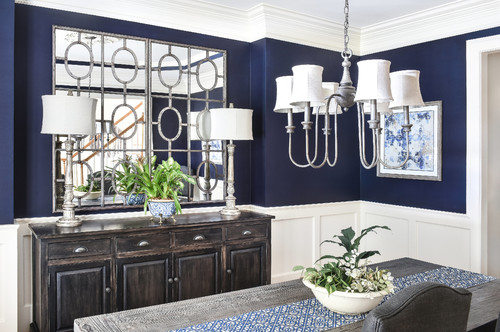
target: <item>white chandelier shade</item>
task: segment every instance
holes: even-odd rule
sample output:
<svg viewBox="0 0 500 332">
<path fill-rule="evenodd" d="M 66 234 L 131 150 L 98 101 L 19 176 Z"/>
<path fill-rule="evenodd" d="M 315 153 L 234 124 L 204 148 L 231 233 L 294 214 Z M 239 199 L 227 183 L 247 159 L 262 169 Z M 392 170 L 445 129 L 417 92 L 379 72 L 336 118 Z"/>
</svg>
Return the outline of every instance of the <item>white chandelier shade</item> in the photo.
<svg viewBox="0 0 500 332">
<path fill-rule="evenodd" d="M 358 62 L 358 86 L 354 102 L 368 102 L 375 99 L 378 102 L 386 102 L 394 100 L 391 93 L 390 74 L 389 76 L 390 68 L 390 61 L 384 60 L 365 60 Z"/>
<path fill-rule="evenodd" d="M 394 99 L 389 105 L 389 108 L 393 109 L 397 108 L 401 108 L 405 106 L 423 106 L 424 102 L 421 95 L 419 82 L 419 78 L 420 72 L 417 70 L 404 70 L 391 73 L 390 72 L 391 88 Z"/>
<path fill-rule="evenodd" d="M 308 107 L 322 106 L 324 103 L 323 99 L 322 80 L 323 67 L 316 65 L 300 65 L 292 67 L 293 75 L 292 94 L 290 103 L 292 106 L 303 107 L 310 106 Z"/>
<path fill-rule="evenodd" d="M 294 107 L 290 104 L 291 100 L 292 92 L 293 80 L 293 76 L 283 76 L 276 78 L 277 95 L 276 100 L 276 104 L 273 112 L 282 113 L 287 113 L 290 111 L 297 113 L 304 112 L 304 108 Z"/>
<path fill-rule="evenodd" d="M 326 115 L 327 104 L 329 97 L 338 92 L 339 83 L 335 82 L 323 82 L 322 85 L 323 99 L 325 104 L 319 107 L 314 108 L 313 113 L 314 114 L 318 113 L 318 110 L 320 115 Z M 342 111 L 334 97 L 333 99 L 332 97 L 328 111 L 328 115 L 334 115 L 335 113 L 342 114 Z"/>
</svg>

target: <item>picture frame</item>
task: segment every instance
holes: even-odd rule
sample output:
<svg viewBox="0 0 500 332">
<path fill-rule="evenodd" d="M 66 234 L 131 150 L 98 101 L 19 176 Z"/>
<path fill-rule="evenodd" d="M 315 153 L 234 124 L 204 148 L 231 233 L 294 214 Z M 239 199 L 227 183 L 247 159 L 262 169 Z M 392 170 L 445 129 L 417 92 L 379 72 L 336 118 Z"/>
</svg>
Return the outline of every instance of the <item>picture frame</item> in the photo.
<svg viewBox="0 0 500 332">
<path fill-rule="evenodd" d="M 410 132 L 410 157 L 407 163 L 403 167 L 396 169 L 387 168 L 381 162 L 377 166 L 377 176 L 382 177 L 406 179 L 436 181 L 442 181 L 442 101 L 425 102 L 425 106 L 410 108 L 410 122 L 413 126 Z M 404 152 L 406 148 L 406 138 L 402 131 L 403 111 L 396 111 L 391 114 L 381 114 L 381 123 L 383 130 L 383 139 L 380 143 L 381 153 L 380 158 L 385 161 L 387 165 L 396 165 L 404 160 L 406 156 Z"/>
</svg>

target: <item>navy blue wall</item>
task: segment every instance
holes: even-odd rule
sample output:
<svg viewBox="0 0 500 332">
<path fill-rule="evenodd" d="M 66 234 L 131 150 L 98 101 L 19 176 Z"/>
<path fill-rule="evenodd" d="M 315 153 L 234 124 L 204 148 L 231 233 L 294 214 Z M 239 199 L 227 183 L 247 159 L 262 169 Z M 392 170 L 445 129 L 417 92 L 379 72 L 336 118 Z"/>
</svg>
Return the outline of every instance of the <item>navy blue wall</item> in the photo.
<svg viewBox="0 0 500 332">
<path fill-rule="evenodd" d="M 254 111 L 254 132 L 258 138 L 253 143 L 252 158 L 252 197 L 255 205 L 271 206 L 359 200 L 359 162 L 357 158 L 357 145 L 355 131 L 357 127 L 353 109 L 339 116 L 339 160 L 334 169 L 326 166 L 320 169 L 300 168 L 293 165 L 288 156 L 288 135 L 286 131 L 287 119 L 286 114 L 273 113 L 276 97 L 276 86 L 275 79 L 280 76 L 292 75 L 291 67 L 301 64 L 316 64 L 324 67 L 323 81 L 340 81 L 342 71 L 340 53 L 272 39 L 263 39 L 252 44 L 252 107 Z M 300 163 L 305 163 L 305 149 L 304 132 L 300 123 L 303 119 L 303 113 L 294 115 L 295 134 L 293 134 L 293 158 Z M 319 160 L 324 155 L 323 136 L 321 131 L 320 137 Z M 332 138 L 330 147 L 331 155 L 334 151 Z M 357 76 L 355 65 L 353 65 L 353 77 Z M 315 148 L 313 135 L 311 141 L 311 149 Z M 352 63 L 357 61 L 353 56 Z"/>
<path fill-rule="evenodd" d="M 424 101 L 431 101 L 442 100 L 442 178 L 442 182 L 385 178 L 377 177 L 375 171 L 361 169 L 361 200 L 462 213 L 466 213 L 466 41 L 470 39 L 499 34 L 500 28 L 486 30 L 420 44 L 366 56 L 361 59 L 383 58 L 391 61 L 391 71 L 407 69 L 417 69 L 421 71 L 420 78 L 421 91 Z"/>
<path fill-rule="evenodd" d="M 14 0 L 4 0 L 0 2 L 0 45 L 3 45 L 0 49 L 0 99 L 2 107 L 0 113 L 0 189 L 0 224 L 12 223 L 14 215 L 14 188 L 13 184 L 14 180 L 14 133 L 13 129 L 14 117 L 14 12 L 15 8 L 14 4 Z"/>
<path fill-rule="evenodd" d="M 235 107 L 250 108 L 250 44 L 232 40 L 118 20 L 49 9 L 25 5 L 15 4 L 15 54 L 16 58 L 15 71 L 15 105 L 16 109 L 14 131 L 16 141 L 14 162 L 17 176 L 15 182 L 14 209 L 15 217 L 27 217 L 48 216 L 52 214 L 52 197 L 51 178 L 52 160 L 50 135 L 40 134 L 42 112 L 41 95 L 51 94 L 52 74 L 51 70 L 52 42 L 52 25 L 57 25 L 122 34 L 227 50 L 227 69 L 228 73 L 227 88 L 228 101 L 234 103 Z M 235 162 L 237 171 L 235 175 L 238 203 L 251 203 L 250 162 L 250 143 L 239 144 Z M 12 12 L 2 23 L 2 33 L 4 25 L 9 31 L 7 21 L 13 22 Z M 6 133 L 12 134 L 12 126 L 7 126 Z M 8 84 L 8 89 L 12 90 L 12 84 Z M 2 67 L 5 62 L 2 57 Z M 1 155 L 8 156 L 9 152 Z"/>
<path fill-rule="evenodd" d="M 0 93 L 10 112 L 1 112 L 0 131 L 2 140 L 11 144 L 2 144 L 1 175 L 12 173 L 12 135 L 16 139 L 14 162 L 16 175 L 14 201 L 11 176 L 2 176 L 1 206 L 0 223 L 11 222 L 13 214 L 17 217 L 51 216 L 51 136 L 40 134 L 41 114 L 40 95 L 51 93 L 51 66 L 52 24 L 224 49 L 228 51 L 228 102 L 232 102 L 238 107 L 254 109 L 254 142 L 237 142 L 235 162 L 236 194 L 239 204 L 250 203 L 267 206 L 362 200 L 463 213 L 465 212 L 466 99 L 465 62 L 466 40 L 500 33 L 500 28 L 496 28 L 370 55 L 362 58 L 384 58 L 392 61 L 391 71 L 412 68 L 421 70 L 422 93 L 425 101 L 443 100 L 443 181 L 439 182 L 378 178 L 375 170 L 366 171 L 360 167 L 358 155 L 356 115 L 354 109 L 339 116 L 339 162 L 334 168 L 324 167 L 318 170 L 296 168 L 288 158 L 288 136 L 285 131 L 286 115 L 273 112 L 276 91 L 275 78 L 284 75 L 291 75 L 291 66 L 308 63 L 324 66 L 323 81 L 340 81 L 342 67 L 340 53 L 265 38 L 251 44 L 209 36 L 111 19 L 17 4 L 15 8 L 15 67 L 14 90 L 12 83 L 12 49 L 2 48 L 0 71 L 3 79 L 0 83 Z M 0 40 L 9 45 L 13 38 L 13 1 L 9 3 L 2 2 Z M 297 161 L 304 163 L 304 137 L 299 115 L 294 116 L 295 129 L 293 154 Z M 353 57 L 351 73 L 354 80 L 357 76 L 356 57 Z M 12 127 L 13 107 L 9 107 L 14 91 L 16 113 Z"/>
</svg>

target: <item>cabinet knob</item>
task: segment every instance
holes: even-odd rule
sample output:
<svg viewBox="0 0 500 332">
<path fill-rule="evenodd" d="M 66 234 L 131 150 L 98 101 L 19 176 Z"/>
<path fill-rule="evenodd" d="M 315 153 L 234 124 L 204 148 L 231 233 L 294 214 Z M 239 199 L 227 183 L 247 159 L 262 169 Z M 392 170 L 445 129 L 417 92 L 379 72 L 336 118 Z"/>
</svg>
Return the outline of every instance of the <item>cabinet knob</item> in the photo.
<svg viewBox="0 0 500 332">
<path fill-rule="evenodd" d="M 176 276 L 174 279 L 175 282 L 178 282 L 179 280 L 178 276 L 177 278 Z"/>
<path fill-rule="evenodd" d="M 201 241 L 206 239 L 204 235 L 197 235 L 195 236 L 194 236 L 193 240 L 196 241 Z"/>
<path fill-rule="evenodd" d="M 168 281 L 168 283 L 172 284 L 174 281 L 172 278 L 169 278 Z"/>
<path fill-rule="evenodd" d="M 75 253 L 83 253 L 88 252 L 88 248 L 84 247 L 80 247 L 76 248 L 72 251 Z"/>
<path fill-rule="evenodd" d="M 226 270 L 227 274 L 231 274 L 232 272 L 232 270 L 230 269 L 228 269 Z"/>
<path fill-rule="evenodd" d="M 139 247 L 145 247 L 150 245 L 150 243 L 148 241 L 144 240 L 143 240 L 137 243 L 138 248 Z"/>
<path fill-rule="evenodd" d="M 106 293 L 111 293 L 111 288 L 110 287 L 106 287 L 105 289 Z"/>
<path fill-rule="evenodd" d="M 248 230 L 246 230 L 242 232 L 243 237 L 244 236 L 247 236 L 252 235 L 252 232 Z"/>
</svg>

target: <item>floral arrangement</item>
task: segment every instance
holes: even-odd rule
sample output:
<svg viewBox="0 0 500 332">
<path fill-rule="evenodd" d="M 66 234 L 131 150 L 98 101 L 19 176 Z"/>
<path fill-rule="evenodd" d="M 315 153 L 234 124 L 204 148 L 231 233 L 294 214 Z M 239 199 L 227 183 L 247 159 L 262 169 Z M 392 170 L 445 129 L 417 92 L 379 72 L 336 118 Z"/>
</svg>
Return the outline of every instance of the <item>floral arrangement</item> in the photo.
<svg viewBox="0 0 500 332">
<path fill-rule="evenodd" d="M 368 263 L 366 259 L 376 254 L 380 254 L 379 251 L 370 251 L 358 252 L 361 239 L 366 235 L 376 229 L 382 229 L 391 230 L 386 226 L 372 226 L 361 231 L 361 235 L 356 238 L 354 230 L 350 227 L 341 231 L 342 235 L 334 235 L 332 240 L 326 240 L 321 243 L 331 243 L 338 244 L 347 251 L 341 256 L 326 255 L 319 258 L 316 263 L 324 259 L 331 259 L 333 260 L 322 265 L 318 264 L 314 267 L 306 268 L 302 266 L 296 266 L 292 269 L 295 271 L 303 270 L 303 279 L 319 287 L 324 287 L 330 294 L 336 291 L 363 293 L 375 292 L 385 290 L 392 292 L 394 287 L 392 283 L 393 278 L 388 270 L 373 269 L 367 266 Z"/>
</svg>

